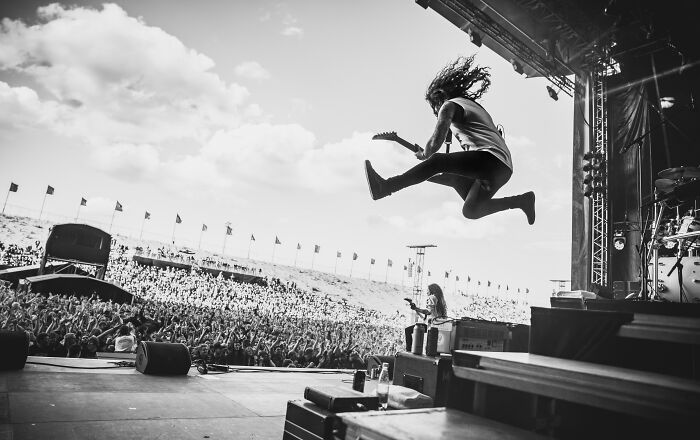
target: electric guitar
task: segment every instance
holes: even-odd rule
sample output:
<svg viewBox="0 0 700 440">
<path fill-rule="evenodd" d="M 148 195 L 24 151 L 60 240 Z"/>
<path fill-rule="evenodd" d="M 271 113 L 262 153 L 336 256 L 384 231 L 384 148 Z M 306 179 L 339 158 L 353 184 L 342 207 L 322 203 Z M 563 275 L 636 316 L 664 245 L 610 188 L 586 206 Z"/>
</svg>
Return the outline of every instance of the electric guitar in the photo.
<svg viewBox="0 0 700 440">
<path fill-rule="evenodd" d="M 421 147 L 416 144 L 412 144 L 409 142 L 398 136 L 396 132 L 392 131 L 393 132 L 387 132 L 379 133 L 373 136 L 371 140 L 387 140 L 396 142 L 413 152 L 416 153 L 423 150 Z"/>
</svg>

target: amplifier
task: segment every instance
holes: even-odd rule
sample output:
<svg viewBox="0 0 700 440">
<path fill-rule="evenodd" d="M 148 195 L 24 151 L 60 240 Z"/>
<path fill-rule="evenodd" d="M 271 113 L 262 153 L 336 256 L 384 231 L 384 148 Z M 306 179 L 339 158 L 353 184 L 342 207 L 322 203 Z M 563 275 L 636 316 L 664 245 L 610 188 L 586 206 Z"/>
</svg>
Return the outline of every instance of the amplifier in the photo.
<svg viewBox="0 0 700 440">
<path fill-rule="evenodd" d="M 444 354 L 436 357 L 432 357 L 414 354 L 409 352 L 398 352 L 396 356 L 393 380 L 392 384 L 407 387 L 426 395 L 432 398 L 435 406 L 443 406 L 447 403 L 448 395 L 452 373 L 452 356 Z"/>
<path fill-rule="evenodd" d="M 463 319 L 455 323 L 453 330 L 453 349 L 458 350 L 487 351 L 505 351 L 506 343 L 509 338 L 509 329 L 506 323 L 477 320 Z"/>
</svg>

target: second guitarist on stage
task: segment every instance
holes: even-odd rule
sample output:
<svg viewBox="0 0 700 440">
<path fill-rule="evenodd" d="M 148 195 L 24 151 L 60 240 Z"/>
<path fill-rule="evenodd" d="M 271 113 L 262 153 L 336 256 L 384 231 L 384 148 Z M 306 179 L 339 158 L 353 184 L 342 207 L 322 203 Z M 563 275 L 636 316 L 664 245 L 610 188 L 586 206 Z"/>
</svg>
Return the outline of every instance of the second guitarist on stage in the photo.
<svg viewBox="0 0 700 440">
<path fill-rule="evenodd" d="M 452 186 L 464 201 L 462 212 L 465 218 L 476 219 L 509 209 L 520 209 L 526 214 L 529 225 L 535 222 L 535 194 L 531 191 L 513 197 L 494 198 L 495 193 L 510 179 L 513 169 L 510 152 L 488 112 L 476 102 L 486 91 L 490 84 L 490 75 L 487 68 L 473 66 L 474 56 L 459 58 L 442 69 L 428 87 L 426 98 L 437 118 L 435 129 L 424 150 L 417 151 L 416 156 L 422 162 L 400 175 L 384 179 L 373 169 L 369 161 L 365 161 L 366 174 L 372 198 L 377 200 L 407 187 L 427 180 Z M 450 129 L 464 150 L 450 154 L 436 153 L 445 141 Z M 469 90 L 478 84 L 476 91 Z"/>
</svg>

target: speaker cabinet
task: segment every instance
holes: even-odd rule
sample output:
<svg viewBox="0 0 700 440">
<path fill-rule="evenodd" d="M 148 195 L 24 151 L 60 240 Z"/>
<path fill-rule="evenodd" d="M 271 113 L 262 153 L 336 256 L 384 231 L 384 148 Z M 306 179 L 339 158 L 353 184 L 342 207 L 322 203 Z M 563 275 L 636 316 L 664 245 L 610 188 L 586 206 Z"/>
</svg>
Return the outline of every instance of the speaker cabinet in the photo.
<svg viewBox="0 0 700 440">
<path fill-rule="evenodd" d="M 29 339 L 25 331 L 16 331 L 0 330 L 0 353 L 3 353 L 0 357 L 0 370 L 16 370 L 23 369 L 27 359 L 29 344 Z"/>
<path fill-rule="evenodd" d="M 186 375 L 190 369 L 191 363 L 191 357 L 188 349 L 184 344 L 176 343 L 169 343 L 142 341 L 137 348 L 135 365 L 137 370 L 143 374 L 166 375 Z"/>
</svg>

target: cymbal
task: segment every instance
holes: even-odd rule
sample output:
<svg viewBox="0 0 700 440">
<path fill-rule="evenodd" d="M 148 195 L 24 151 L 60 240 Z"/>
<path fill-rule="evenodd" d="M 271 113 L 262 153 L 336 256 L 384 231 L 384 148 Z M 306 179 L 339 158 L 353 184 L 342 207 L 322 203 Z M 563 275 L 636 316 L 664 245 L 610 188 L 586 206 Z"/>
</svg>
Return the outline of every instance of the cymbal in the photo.
<svg viewBox="0 0 700 440">
<path fill-rule="evenodd" d="M 674 180 L 685 178 L 696 178 L 700 177 L 700 168 L 696 167 L 688 167 L 682 166 L 680 167 L 670 168 L 662 171 L 658 173 L 658 177 L 665 179 L 676 179 Z"/>
<path fill-rule="evenodd" d="M 658 191 L 663 194 L 667 193 L 672 190 L 676 188 L 678 184 L 676 180 L 668 179 L 655 179 L 655 186 Z"/>
</svg>

